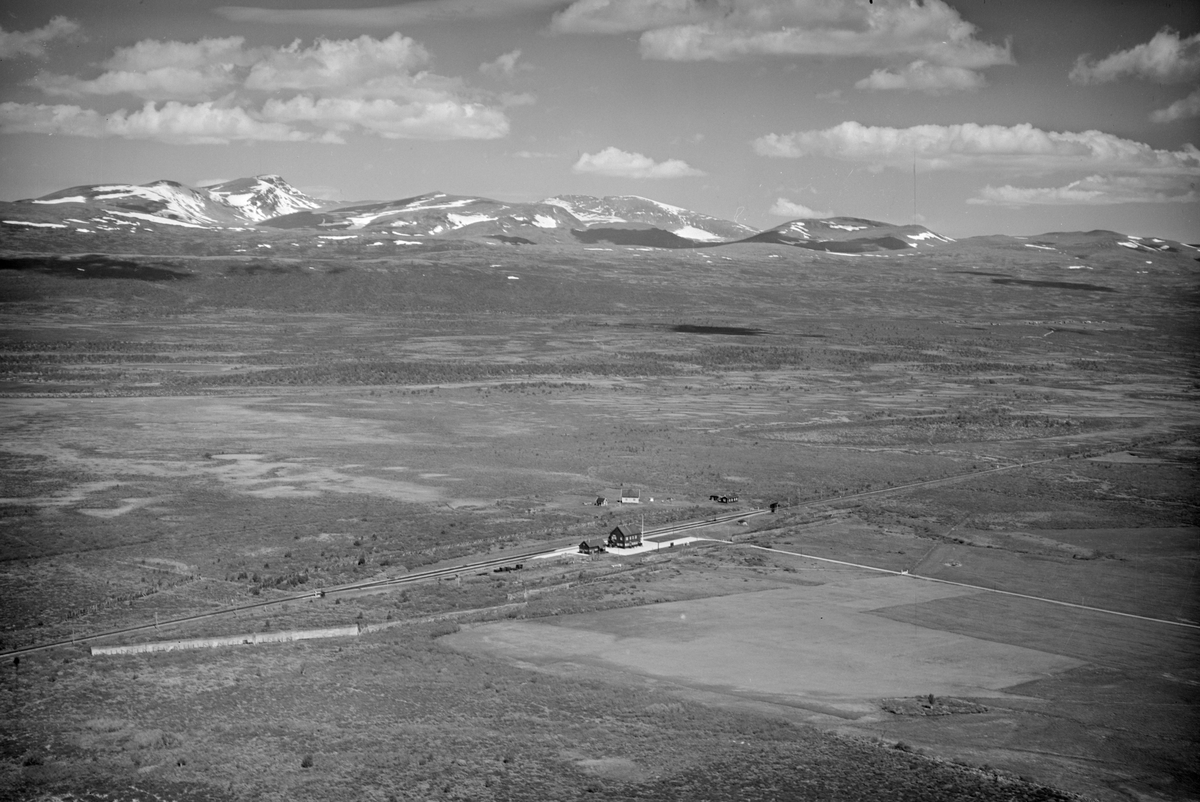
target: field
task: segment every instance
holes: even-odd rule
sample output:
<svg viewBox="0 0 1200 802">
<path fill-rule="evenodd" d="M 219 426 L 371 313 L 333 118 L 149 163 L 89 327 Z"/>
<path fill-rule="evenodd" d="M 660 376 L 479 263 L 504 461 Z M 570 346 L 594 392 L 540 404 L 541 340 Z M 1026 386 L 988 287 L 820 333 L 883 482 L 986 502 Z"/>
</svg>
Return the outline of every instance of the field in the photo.
<svg viewBox="0 0 1200 802">
<path fill-rule="evenodd" d="M 1039 251 L 959 246 L 888 257 L 853 257 L 764 244 L 668 251 L 437 243 L 383 256 L 343 246 L 297 246 L 285 256 L 237 256 L 241 243 L 189 232 L 79 255 L 46 233 L 19 232 L 0 242 L 0 296 L 8 324 L 0 338 L 0 592 L 0 650 L 10 650 L 479 557 L 601 539 L 618 523 L 651 527 L 730 511 L 709 495 L 738 492 L 740 511 L 780 503 L 778 512 L 698 532 L 712 541 L 635 557 L 533 562 L 520 570 L 291 603 L 103 640 L 104 644 L 352 624 L 392 626 L 348 639 L 98 658 L 78 644 L 4 657 L 0 693 L 0 797 L 222 799 L 439 799 L 917 799 L 1197 799 L 1200 514 L 1197 507 L 1197 269 L 1180 255 L 1089 252 L 1064 259 Z M 647 502 L 635 508 L 614 503 L 622 487 L 640 487 Z M 959 584 L 870 571 L 814 558 L 866 565 Z M 263 234 L 281 251 L 296 232 Z"/>
</svg>

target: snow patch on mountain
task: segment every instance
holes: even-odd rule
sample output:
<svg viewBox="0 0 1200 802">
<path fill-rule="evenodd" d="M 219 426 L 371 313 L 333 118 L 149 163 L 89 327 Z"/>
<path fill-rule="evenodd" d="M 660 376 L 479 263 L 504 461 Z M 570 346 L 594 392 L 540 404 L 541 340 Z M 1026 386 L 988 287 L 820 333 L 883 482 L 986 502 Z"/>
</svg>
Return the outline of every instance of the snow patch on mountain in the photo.
<svg viewBox="0 0 1200 802">
<path fill-rule="evenodd" d="M 32 203 L 39 204 L 51 204 L 74 203 L 86 203 L 88 199 L 81 195 L 58 198 L 32 200 Z"/>
<path fill-rule="evenodd" d="M 113 211 L 112 214 L 114 214 L 160 224 L 165 224 L 191 228 L 209 228 L 210 226 L 203 225 L 151 214 L 135 212 L 129 212 Z"/>
<path fill-rule="evenodd" d="M 454 228 L 461 228 L 476 223 L 493 221 L 497 218 L 484 214 L 460 214 L 450 213 L 445 216 Z"/>
<path fill-rule="evenodd" d="M 674 230 L 672 233 L 685 238 L 701 241 L 711 241 L 716 242 L 723 241 L 724 238 L 708 231 L 691 226 L 684 226 Z"/>
<path fill-rule="evenodd" d="M 64 224 L 54 223 L 46 223 L 25 221 L 7 220 L 1 221 L 6 224 L 20 226 L 44 228 L 60 228 L 64 229 L 68 227 Z"/>
</svg>

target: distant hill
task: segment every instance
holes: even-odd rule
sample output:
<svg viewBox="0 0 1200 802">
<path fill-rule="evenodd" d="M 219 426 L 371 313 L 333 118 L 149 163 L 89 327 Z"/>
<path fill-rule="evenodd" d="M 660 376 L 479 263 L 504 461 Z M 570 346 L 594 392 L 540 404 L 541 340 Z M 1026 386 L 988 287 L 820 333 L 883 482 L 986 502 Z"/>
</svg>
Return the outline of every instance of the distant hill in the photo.
<svg viewBox="0 0 1200 802">
<path fill-rule="evenodd" d="M 851 217 L 834 217 L 821 219 L 797 219 L 749 237 L 742 241 L 783 244 L 813 250 L 851 254 L 902 250 L 913 248 L 936 246 L 956 241 L 935 233 L 924 227 L 915 225 L 898 226 L 883 222 Z"/>
<path fill-rule="evenodd" d="M 600 224 L 638 224 L 659 229 L 689 240 L 705 242 L 728 241 L 743 239 L 755 233 L 753 228 L 638 196 L 633 195 L 597 197 L 582 195 L 561 195 L 545 199 L 542 203 L 560 206 L 590 227 Z"/>
<path fill-rule="evenodd" d="M 560 241 L 562 233 L 572 228 L 583 228 L 584 223 L 561 207 L 544 203 L 508 203 L 480 197 L 456 196 L 436 192 L 398 200 L 347 205 L 332 209 L 296 212 L 266 220 L 261 225 L 274 228 L 299 228 L 345 231 L 367 229 L 373 233 L 413 237 L 522 237 L 532 243 L 547 240 Z"/>
</svg>

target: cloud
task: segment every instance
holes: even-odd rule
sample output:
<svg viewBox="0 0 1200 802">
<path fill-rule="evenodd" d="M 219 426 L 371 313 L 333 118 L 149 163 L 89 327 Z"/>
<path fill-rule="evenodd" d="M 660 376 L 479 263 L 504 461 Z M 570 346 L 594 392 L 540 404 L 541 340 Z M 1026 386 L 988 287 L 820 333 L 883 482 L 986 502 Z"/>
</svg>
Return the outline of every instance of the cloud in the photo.
<svg viewBox="0 0 1200 802">
<path fill-rule="evenodd" d="M 49 105 L 0 103 L 0 133 L 32 133 L 148 140 L 179 144 L 227 144 L 234 141 L 307 141 L 317 138 L 283 124 L 258 120 L 240 107 L 221 108 L 210 102 L 188 105 L 172 101 L 160 106 L 148 101 L 140 110 L 132 112 L 121 110 L 105 115 L 73 105 Z"/>
<path fill-rule="evenodd" d="M 867 126 L 851 121 L 823 130 L 799 131 L 787 134 L 769 134 L 753 141 L 754 151 L 763 156 L 791 158 L 814 155 L 879 166 L 908 168 L 915 158 L 924 169 L 995 169 L 1031 172 L 1071 169 L 1200 174 L 1200 150 L 1189 144 L 1176 151 L 1154 149 L 1150 145 L 1094 130 L 1070 132 L 1044 131 L 1026 123 L 1010 126 L 973 124 L 922 125 L 905 128 Z"/>
<path fill-rule="evenodd" d="M 1132 76 L 1164 83 L 1187 82 L 1200 76 L 1200 33 L 1181 39 L 1179 33 L 1163 27 L 1148 43 L 1139 44 L 1129 49 L 1115 52 L 1099 61 L 1092 61 L 1087 54 L 1079 56 L 1068 78 L 1074 83 L 1084 84 L 1109 82 L 1125 76 Z"/>
<path fill-rule="evenodd" d="M 479 104 L 463 103 L 448 99 L 437 102 L 400 103 L 390 98 L 316 98 L 306 95 L 300 95 L 285 101 L 269 99 L 261 110 L 264 119 L 280 123 L 306 122 L 339 134 L 359 130 L 389 139 L 492 139 L 507 136 L 509 129 L 508 119 L 502 112 Z"/>
<path fill-rule="evenodd" d="M 531 159 L 542 158 L 556 158 L 558 154 L 547 152 L 523 150 L 514 153 L 513 155 L 519 158 Z"/>
<path fill-rule="evenodd" d="M 792 218 L 822 218 L 833 217 L 832 212 L 814 210 L 802 204 L 780 197 L 769 210 L 769 214 Z"/>
<path fill-rule="evenodd" d="M 43 27 L 27 31 L 7 31 L 0 27 L 0 59 L 8 59 L 20 56 L 26 56 L 34 58 L 46 58 L 46 44 L 56 39 L 66 38 L 76 34 L 82 29 L 78 23 L 63 16 L 55 16 Z"/>
<path fill-rule="evenodd" d="M 215 13 L 233 22 L 358 28 L 371 27 L 394 28 L 422 23 L 494 18 L 563 6 L 564 0 L 412 0 L 401 4 L 354 9 L 341 8 L 288 9 L 236 6 L 224 6 L 214 9 Z"/>
<path fill-rule="evenodd" d="M 111 57 L 98 65 L 105 71 L 96 78 L 88 79 L 42 72 L 25 83 L 52 96 L 81 97 L 88 94 L 107 95 L 126 93 L 150 100 L 196 100 L 209 98 L 226 91 L 238 84 L 236 69 L 250 65 L 257 56 L 245 50 L 242 36 L 216 39 L 207 38 L 192 42 L 145 40 L 128 47 L 117 48 Z"/>
<path fill-rule="evenodd" d="M 431 58 L 425 48 L 415 41 L 396 32 L 381 40 L 364 35 L 352 40 L 332 40 L 319 38 L 310 47 L 302 47 L 299 39 L 285 47 L 268 50 L 252 65 L 244 85 L 246 89 L 270 92 L 283 90 L 349 92 L 359 96 L 403 95 L 410 86 L 415 83 L 413 73 L 428 63 Z"/>
<path fill-rule="evenodd" d="M 619 34 L 639 32 L 698 22 L 719 16 L 719 9 L 706 9 L 702 3 L 691 0 L 577 0 L 554 16 L 550 30 L 563 33 L 604 34 Z"/>
<path fill-rule="evenodd" d="M 478 70 L 483 74 L 493 78 L 511 77 L 519 70 L 525 70 L 532 69 L 529 65 L 525 64 L 518 65 L 517 63 L 522 53 L 520 48 L 498 56 L 494 61 L 481 63 Z"/>
<path fill-rule="evenodd" d="M 691 167 L 684 160 L 672 159 L 657 163 L 645 155 L 623 151 L 615 147 L 609 147 L 595 154 L 582 154 L 572 169 L 577 173 L 588 173 L 614 177 L 637 178 L 673 178 L 706 175 L 703 171 Z"/>
<path fill-rule="evenodd" d="M 1163 109 L 1155 110 L 1150 116 L 1151 121 L 1157 123 L 1168 123 L 1200 116 L 1200 89 L 1196 89 L 1186 97 L 1175 102 Z"/>
<path fill-rule="evenodd" d="M 757 56 L 827 56 L 924 59 L 934 64 L 975 70 L 1013 62 L 1010 46 L 990 44 L 976 38 L 978 29 L 942 0 L 892 0 L 841 2 L 824 0 L 632 0 L 578 0 L 554 17 L 550 29 L 562 33 L 617 34 L 641 32 L 640 47 L 643 58 L 676 61 L 728 61 Z"/>
<path fill-rule="evenodd" d="M 986 81 L 980 73 L 966 68 L 931 64 L 923 60 L 917 60 L 900 69 L 875 70 L 869 77 L 858 81 L 855 85 L 858 89 L 920 91 L 935 95 L 956 91 L 973 91 L 986 86 Z"/>
<path fill-rule="evenodd" d="M 137 110 L 122 110 L 104 117 L 81 106 L 9 105 L 4 130 L 149 139 L 184 144 L 253 139 L 342 143 L 348 134 L 368 134 L 387 138 L 486 139 L 507 136 L 510 123 L 503 109 L 537 102 L 531 94 L 495 94 L 469 87 L 462 80 L 429 72 L 430 53 L 418 42 L 397 32 L 384 38 L 318 39 L 307 45 L 298 40 L 281 47 L 247 47 L 243 37 L 210 38 L 189 42 L 146 40 L 114 50 L 111 57 L 97 65 L 103 72 L 92 78 L 40 73 L 27 83 L 52 96 L 80 97 L 130 94 L 151 102 Z M 152 101 L 167 101 L 160 109 Z"/>
<path fill-rule="evenodd" d="M 1057 187 L 1018 187 L 1010 185 L 995 187 L 988 185 L 981 190 L 978 197 L 968 199 L 967 203 L 1013 207 L 1036 205 L 1107 205 L 1133 203 L 1193 203 L 1200 199 L 1192 182 L 1185 177 L 1164 175 L 1160 176 L 1127 176 L 1094 175 Z"/>
</svg>

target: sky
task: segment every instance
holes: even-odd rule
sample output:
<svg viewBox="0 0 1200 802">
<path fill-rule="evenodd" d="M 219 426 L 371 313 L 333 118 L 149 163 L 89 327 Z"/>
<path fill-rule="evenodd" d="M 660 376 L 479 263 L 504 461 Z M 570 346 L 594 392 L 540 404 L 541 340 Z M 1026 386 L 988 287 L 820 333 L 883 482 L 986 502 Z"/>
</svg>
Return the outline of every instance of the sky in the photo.
<svg viewBox="0 0 1200 802">
<path fill-rule="evenodd" d="M 188 0 L 8 0 L 0 12 L 0 200 L 31 198 L 76 185 L 176 180 L 192 187 L 255 174 L 277 174 L 316 197 L 347 201 L 396 199 L 436 191 L 523 203 L 561 194 L 639 195 L 763 229 L 802 217 L 838 215 L 924 225 L 947 236 L 1102 229 L 1200 243 L 1200 4 L 1190 0 L 412 0 L 382 4 L 380 0 L 258 0 L 254 5 Z"/>
</svg>

